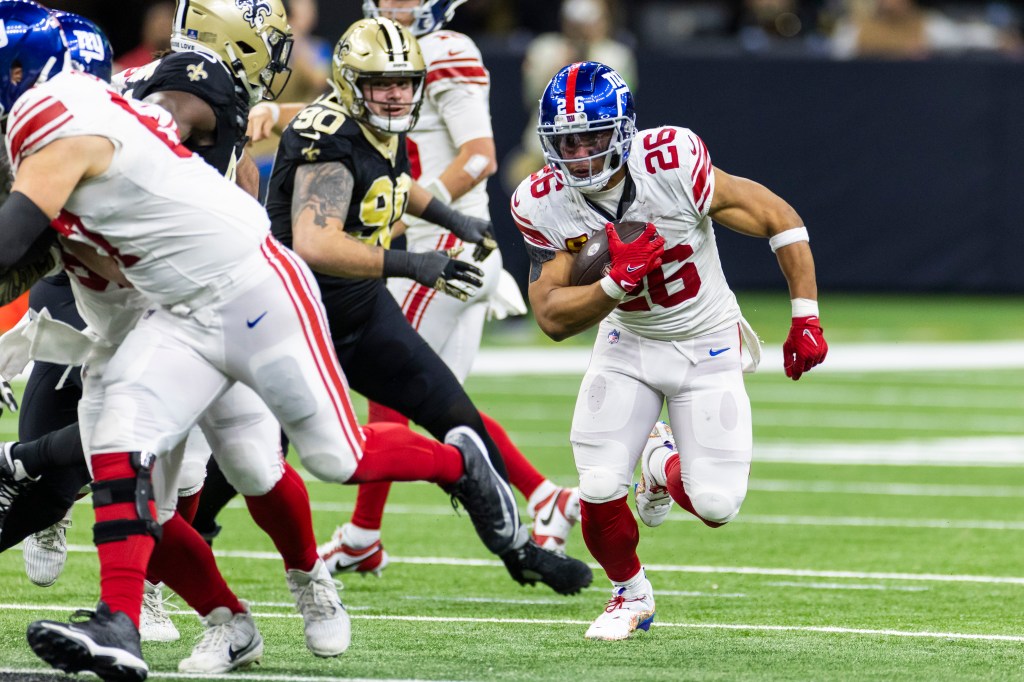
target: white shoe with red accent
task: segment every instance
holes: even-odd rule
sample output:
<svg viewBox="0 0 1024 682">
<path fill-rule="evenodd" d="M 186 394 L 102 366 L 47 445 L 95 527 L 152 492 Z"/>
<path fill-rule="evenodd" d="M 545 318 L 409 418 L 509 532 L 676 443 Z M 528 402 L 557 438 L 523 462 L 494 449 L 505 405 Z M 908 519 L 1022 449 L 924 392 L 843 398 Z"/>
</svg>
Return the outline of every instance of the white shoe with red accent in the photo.
<svg viewBox="0 0 1024 682">
<path fill-rule="evenodd" d="M 647 631 L 655 618 L 655 605 L 652 586 L 644 577 L 637 586 L 631 589 L 621 586 L 614 587 L 612 599 L 607 602 L 604 611 L 591 625 L 585 634 L 585 638 L 593 640 L 615 641 L 628 639 L 637 630 Z"/>
<path fill-rule="evenodd" d="M 384 549 L 379 539 L 364 547 L 358 547 L 346 542 L 346 536 L 352 534 L 352 526 L 349 522 L 337 528 L 330 540 L 317 548 L 318 553 L 332 575 L 339 573 L 350 572 L 359 573 L 364 575 L 373 574 L 379 577 L 390 561 L 388 554 Z"/>
<path fill-rule="evenodd" d="M 567 539 L 572 528 L 580 519 L 580 500 L 578 487 L 570 488 L 560 488 L 547 481 L 532 495 L 527 507 L 528 514 L 534 519 L 531 533 L 533 540 L 544 549 L 564 554 Z"/>
<path fill-rule="evenodd" d="M 635 506 L 640 519 L 649 527 L 658 526 L 666 519 L 671 509 L 673 502 L 668 490 L 664 476 L 664 466 L 668 457 L 677 452 L 671 429 L 665 421 L 658 421 L 650 435 L 641 457 L 641 479 L 634 487 Z"/>
</svg>

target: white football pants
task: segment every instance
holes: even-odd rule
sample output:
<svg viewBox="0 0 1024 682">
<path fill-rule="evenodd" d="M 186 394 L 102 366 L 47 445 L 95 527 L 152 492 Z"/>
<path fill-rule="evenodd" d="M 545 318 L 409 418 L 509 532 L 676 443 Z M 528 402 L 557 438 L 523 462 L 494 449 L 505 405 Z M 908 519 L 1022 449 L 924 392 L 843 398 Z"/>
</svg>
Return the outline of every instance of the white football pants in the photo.
<svg viewBox="0 0 1024 682">
<path fill-rule="evenodd" d="M 599 327 L 591 362 L 582 382 L 575 410 L 570 438 L 580 479 L 580 495 L 586 501 L 601 504 L 627 495 L 633 474 L 652 428 L 660 416 L 663 404 L 667 402 L 669 419 L 678 446 L 683 486 L 699 514 L 708 520 L 731 519 L 738 510 L 746 494 L 752 451 L 752 414 L 742 378 L 740 333 L 736 324 L 707 335 L 683 341 L 657 341 L 635 335 L 605 320 Z M 717 499 L 716 509 L 702 510 L 698 500 Z M 721 509 L 723 497 L 730 509 Z"/>
</svg>

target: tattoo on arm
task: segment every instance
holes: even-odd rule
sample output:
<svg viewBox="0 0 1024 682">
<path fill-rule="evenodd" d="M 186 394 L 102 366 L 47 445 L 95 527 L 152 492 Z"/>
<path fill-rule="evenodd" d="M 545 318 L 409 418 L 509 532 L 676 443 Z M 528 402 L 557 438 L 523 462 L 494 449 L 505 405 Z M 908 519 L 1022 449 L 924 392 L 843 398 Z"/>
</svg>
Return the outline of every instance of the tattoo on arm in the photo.
<svg viewBox="0 0 1024 682">
<path fill-rule="evenodd" d="M 0 305 L 6 305 L 16 299 L 30 288 L 57 265 L 57 258 L 54 252 L 48 248 L 35 250 L 17 264 L 0 273 Z"/>
<path fill-rule="evenodd" d="M 335 219 L 344 225 L 352 197 L 354 182 L 353 174 L 340 162 L 326 162 L 299 166 L 296 172 L 292 202 L 292 220 L 295 221 L 307 209 L 313 211 L 314 223 L 321 228 L 327 228 L 329 219 Z"/>
<path fill-rule="evenodd" d="M 527 243 L 526 248 L 530 261 L 530 269 L 529 280 L 531 283 L 538 280 L 544 263 L 554 259 L 556 252 L 549 249 L 540 248 Z"/>
</svg>

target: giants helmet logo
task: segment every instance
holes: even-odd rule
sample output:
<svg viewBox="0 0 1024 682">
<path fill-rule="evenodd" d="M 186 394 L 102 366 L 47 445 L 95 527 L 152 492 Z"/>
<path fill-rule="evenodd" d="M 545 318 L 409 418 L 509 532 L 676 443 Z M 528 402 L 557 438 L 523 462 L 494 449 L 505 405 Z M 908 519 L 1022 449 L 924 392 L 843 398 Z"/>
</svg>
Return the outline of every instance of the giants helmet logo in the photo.
<svg viewBox="0 0 1024 682">
<path fill-rule="evenodd" d="M 235 0 L 236 6 L 243 11 L 243 17 L 253 29 L 261 27 L 265 21 L 264 17 L 268 17 L 272 15 L 273 10 L 270 4 L 267 0 Z"/>
</svg>

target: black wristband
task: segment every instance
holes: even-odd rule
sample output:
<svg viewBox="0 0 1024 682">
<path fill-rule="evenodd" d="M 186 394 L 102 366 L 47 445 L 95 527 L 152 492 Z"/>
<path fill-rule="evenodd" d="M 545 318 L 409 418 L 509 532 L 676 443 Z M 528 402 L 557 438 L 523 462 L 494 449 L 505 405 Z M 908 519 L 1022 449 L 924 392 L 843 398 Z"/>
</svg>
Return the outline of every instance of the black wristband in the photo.
<svg viewBox="0 0 1024 682">
<path fill-rule="evenodd" d="M 448 229 L 451 224 L 455 211 L 449 206 L 433 196 L 419 217 L 424 220 Z"/>
<path fill-rule="evenodd" d="M 386 249 L 384 253 L 382 276 L 383 278 L 396 277 L 412 277 L 414 273 L 411 255 L 408 251 Z"/>
<path fill-rule="evenodd" d="M 0 268 L 9 268 L 17 264 L 39 238 L 49 227 L 51 220 L 32 200 L 22 193 L 14 191 L 0 208 L 0 225 L 2 230 L 4 249 L 0 251 Z"/>
</svg>

